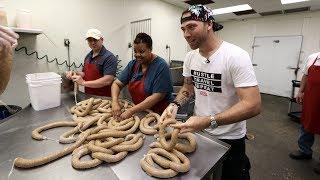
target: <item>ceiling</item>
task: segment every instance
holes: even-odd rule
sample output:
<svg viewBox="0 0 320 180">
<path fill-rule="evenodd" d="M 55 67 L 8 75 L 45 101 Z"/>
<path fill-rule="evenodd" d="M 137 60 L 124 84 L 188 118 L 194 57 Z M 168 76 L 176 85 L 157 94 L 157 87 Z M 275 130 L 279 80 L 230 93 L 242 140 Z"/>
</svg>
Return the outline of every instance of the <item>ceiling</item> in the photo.
<svg viewBox="0 0 320 180">
<path fill-rule="evenodd" d="M 302 10 L 305 11 L 311 11 L 320 10 L 320 0 L 312 0 L 298 3 L 282 5 L 280 1 L 281 0 L 211 0 L 215 2 L 211 4 L 206 5 L 212 9 L 220 8 L 238 5 L 244 4 L 248 4 L 258 13 L 243 15 L 239 15 L 239 16 L 233 13 L 232 13 L 217 15 L 215 17 L 217 21 L 226 21 L 231 20 L 244 19 L 256 17 L 260 17 L 264 15 L 273 14 L 282 14 L 289 13 L 291 9 L 293 11 L 300 9 L 304 7 L 309 7 Z M 161 0 L 166 2 L 182 8 L 186 9 L 189 5 L 183 2 L 187 0 Z"/>
</svg>

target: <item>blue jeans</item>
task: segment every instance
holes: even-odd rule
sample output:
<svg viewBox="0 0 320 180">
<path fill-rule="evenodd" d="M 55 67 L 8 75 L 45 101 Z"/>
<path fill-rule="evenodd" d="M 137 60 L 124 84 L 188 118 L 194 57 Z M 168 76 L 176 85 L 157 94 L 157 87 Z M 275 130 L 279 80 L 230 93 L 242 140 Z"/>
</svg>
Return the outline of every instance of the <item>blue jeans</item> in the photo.
<svg viewBox="0 0 320 180">
<path fill-rule="evenodd" d="M 314 134 L 310 133 L 306 131 L 305 130 L 301 124 L 300 128 L 300 132 L 298 141 L 299 149 L 302 153 L 309 155 L 312 155 L 313 152 L 311 148 L 314 143 Z"/>
</svg>

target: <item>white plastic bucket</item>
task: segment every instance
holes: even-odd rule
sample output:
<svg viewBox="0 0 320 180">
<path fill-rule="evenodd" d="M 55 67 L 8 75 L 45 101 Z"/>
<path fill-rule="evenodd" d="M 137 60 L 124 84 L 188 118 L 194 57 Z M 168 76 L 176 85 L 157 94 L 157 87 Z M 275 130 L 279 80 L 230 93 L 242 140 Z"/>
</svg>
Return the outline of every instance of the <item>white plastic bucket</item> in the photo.
<svg viewBox="0 0 320 180">
<path fill-rule="evenodd" d="M 48 72 L 46 73 L 41 73 L 27 74 L 26 77 L 26 81 L 28 85 L 30 100 L 33 108 L 37 111 L 51 108 L 55 107 L 60 106 L 61 102 L 61 76 L 53 72 Z"/>
<path fill-rule="evenodd" d="M 16 27 L 19 28 L 31 29 L 32 27 L 32 21 L 31 12 L 30 10 L 22 9 L 17 9 L 16 14 Z"/>
</svg>

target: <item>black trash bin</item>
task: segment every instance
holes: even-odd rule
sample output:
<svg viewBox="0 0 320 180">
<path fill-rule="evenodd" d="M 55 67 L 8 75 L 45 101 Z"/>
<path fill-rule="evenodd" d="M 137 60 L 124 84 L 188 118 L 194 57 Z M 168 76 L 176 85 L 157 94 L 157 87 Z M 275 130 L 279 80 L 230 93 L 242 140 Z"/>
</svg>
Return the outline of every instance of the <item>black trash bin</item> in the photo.
<svg viewBox="0 0 320 180">
<path fill-rule="evenodd" d="M 18 112 L 22 109 L 20 106 L 11 105 L 7 105 L 15 112 L 9 112 L 9 111 L 4 105 L 0 105 L 0 120 L 4 119 Z"/>
</svg>

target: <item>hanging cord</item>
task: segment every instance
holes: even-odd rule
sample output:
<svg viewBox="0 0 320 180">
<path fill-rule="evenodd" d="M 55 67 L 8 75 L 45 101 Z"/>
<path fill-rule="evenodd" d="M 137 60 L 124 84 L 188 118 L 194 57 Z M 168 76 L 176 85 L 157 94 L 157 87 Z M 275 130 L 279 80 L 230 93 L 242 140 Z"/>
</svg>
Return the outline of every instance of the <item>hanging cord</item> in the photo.
<svg viewBox="0 0 320 180">
<path fill-rule="evenodd" d="M 48 63 L 56 62 L 57 65 L 61 65 L 66 64 L 67 67 L 70 71 L 70 69 L 73 65 L 76 69 L 77 68 L 83 67 L 83 65 L 81 62 L 79 66 L 76 65 L 74 61 L 71 65 L 70 60 L 70 41 L 68 40 L 66 41 L 65 39 L 65 46 L 67 47 L 68 53 L 68 60 L 66 60 L 61 63 L 60 64 L 57 58 L 50 60 L 49 59 L 47 55 L 40 57 L 37 51 L 29 52 L 28 51 L 27 47 L 24 46 L 19 48 L 17 46 L 15 49 L 17 52 L 21 50 L 24 50 L 25 54 L 29 56 L 36 54 L 36 58 L 39 60 L 41 60 L 45 58 Z M 47 34 L 43 32 L 42 34 L 49 40 L 51 44 L 53 44 L 56 48 L 57 46 L 52 39 L 51 40 Z"/>
<path fill-rule="evenodd" d="M 71 67 L 75 67 L 76 69 L 82 67 L 84 67 L 83 63 L 79 63 L 81 64 L 78 66 L 77 66 L 74 61 L 71 65 L 70 58 L 70 43 L 69 39 L 65 39 L 64 43 L 67 48 L 68 54 L 68 60 L 66 60 L 61 63 L 60 64 L 58 60 L 55 56 L 55 58 L 51 60 L 49 60 L 48 55 L 45 55 L 41 57 L 39 57 L 39 55 L 37 51 L 29 52 L 28 51 L 27 47 L 23 46 L 19 48 L 14 45 L 11 47 L 15 47 L 15 51 L 20 52 L 18 51 L 24 50 L 25 54 L 29 56 L 31 56 L 34 54 L 35 54 L 37 59 L 40 60 L 41 60 L 45 58 L 48 63 L 56 62 L 57 65 L 61 65 L 65 64 L 70 72 L 70 70 Z M 118 76 L 121 70 L 122 66 L 120 65 L 119 64 L 121 61 L 118 55 L 116 55 L 117 61 L 118 63 L 116 74 Z M 47 34 L 43 32 L 42 34 L 49 40 L 51 44 L 53 44 L 56 48 L 57 46 L 52 39 L 51 40 Z"/>
<path fill-rule="evenodd" d="M 28 51 L 27 47 L 23 46 L 24 47 L 15 48 L 15 51 L 20 52 L 18 51 L 24 50 L 25 54 L 28 56 L 33 56 L 31 55 L 35 54 L 37 59 L 40 60 L 44 59 L 49 63 L 56 62 L 56 64 L 61 65 L 65 64 L 68 68 L 73 67 L 78 68 L 83 67 L 83 65 L 81 62 L 79 66 L 77 66 L 74 61 L 72 64 L 68 63 L 68 61 L 66 60 L 61 63 L 59 62 L 57 58 L 55 58 L 51 60 L 49 60 L 48 55 L 45 55 L 41 57 L 39 57 L 39 55 L 37 51 L 29 52 Z"/>
<path fill-rule="evenodd" d="M 50 63 L 55 62 L 57 63 L 55 64 L 62 65 L 64 64 L 69 68 L 73 67 L 78 68 L 83 67 L 83 63 L 79 63 L 81 64 L 78 66 L 74 62 L 70 64 L 70 61 L 69 64 L 67 60 L 66 60 L 61 63 L 60 64 L 57 58 L 55 58 L 51 60 L 50 61 L 47 55 L 40 57 L 37 51 L 29 52 L 28 51 L 27 47 L 23 46 L 24 47 L 15 48 L 15 51 L 19 52 L 20 51 L 24 50 L 24 51 L 27 56 L 33 56 L 31 55 L 35 54 L 37 59 L 39 60 L 46 59 L 46 62 Z M 121 61 L 118 55 L 116 55 L 117 60 L 118 64 L 116 73 L 118 76 L 123 66 L 119 64 Z"/>
</svg>

